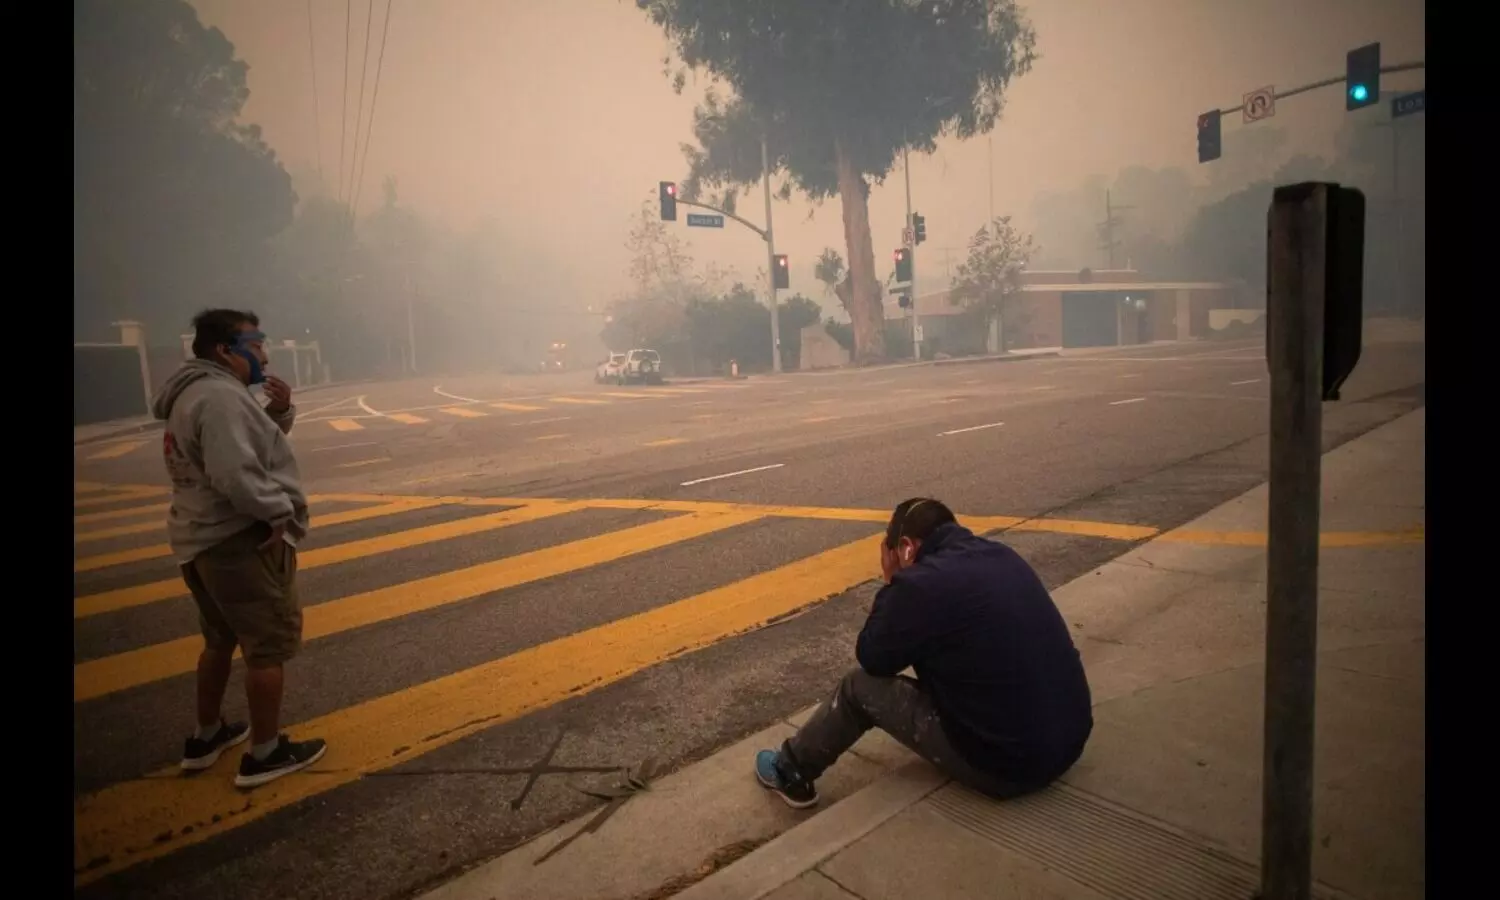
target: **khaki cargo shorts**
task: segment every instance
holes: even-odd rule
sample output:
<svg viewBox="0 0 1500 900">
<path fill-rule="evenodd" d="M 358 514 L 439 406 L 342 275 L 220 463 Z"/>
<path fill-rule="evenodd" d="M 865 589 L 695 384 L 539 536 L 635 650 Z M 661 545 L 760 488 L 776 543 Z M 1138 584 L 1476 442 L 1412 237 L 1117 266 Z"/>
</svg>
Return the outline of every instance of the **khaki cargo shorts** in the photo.
<svg viewBox="0 0 1500 900">
<path fill-rule="evenodd" d="M 279 665 L 294 657 L 300 649 L 302 637 L 302 615 L 295 579 L 297 565 L 296 550 L 284 541 L 264 550 L 258 548 L 270 535 L 270 527 L 261 523 L 205 551 L 181 568 L 198 610 L 201 630 L 208 649 L 230 653 L 238 645 L 248 666 L 258 668 Z"/>
</svg>

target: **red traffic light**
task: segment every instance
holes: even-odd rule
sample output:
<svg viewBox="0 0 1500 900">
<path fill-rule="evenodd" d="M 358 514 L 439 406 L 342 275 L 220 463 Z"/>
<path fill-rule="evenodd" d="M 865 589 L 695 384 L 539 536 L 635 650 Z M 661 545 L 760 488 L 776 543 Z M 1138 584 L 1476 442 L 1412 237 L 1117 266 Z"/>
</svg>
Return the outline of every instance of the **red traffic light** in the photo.
<svg viewBox="0 0 1500 900">
<path fill-rule="evenodd" d="M 666 192 L 670 195 L 675 196 L 676 192 L 676 186 L 673 182 L 666 185 Z"/>
<path fill-rule="evenodd" d="M 784 268 L 788 265 L 786 256 L 778 256 L 777 261 L 778 265 Z"/>
</svg>

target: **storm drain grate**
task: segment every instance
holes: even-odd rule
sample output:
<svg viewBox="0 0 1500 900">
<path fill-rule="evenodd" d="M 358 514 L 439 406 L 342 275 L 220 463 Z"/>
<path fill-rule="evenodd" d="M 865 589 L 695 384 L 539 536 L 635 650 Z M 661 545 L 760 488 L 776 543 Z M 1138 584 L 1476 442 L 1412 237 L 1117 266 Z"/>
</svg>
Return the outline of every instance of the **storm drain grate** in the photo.
<svg viewBox="0 0 1500 900">
<path fill-rule="evenodd" d="M 942 816 L 1006 849 L 1019 853 L 1104 895 L 1121 900 L 1250 900 L 1259 890 L 1259 868 L 1227 852 L 1150 819 L 1121 810 L 1077 789 L 1058 784 L 1040 793 L 999 803 L 952 783 L 931 796 L 930 802 Z M 1319 900 L 1343 900 L 1345 895 L 1319 884 L 1312 893 Z"/>
</svg>

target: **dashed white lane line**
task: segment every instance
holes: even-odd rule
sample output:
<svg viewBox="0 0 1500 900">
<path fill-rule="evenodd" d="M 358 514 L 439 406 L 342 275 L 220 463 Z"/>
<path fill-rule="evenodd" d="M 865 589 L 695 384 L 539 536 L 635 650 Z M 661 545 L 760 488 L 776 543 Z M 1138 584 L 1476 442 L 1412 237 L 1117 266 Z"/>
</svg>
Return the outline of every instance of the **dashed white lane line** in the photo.
<svg viewBox="0 0 1500 900">
<path fill-rule="evenodd" d="M 691 480 L 681 483 L 680 487 L 686 487 L 704 483 L 750 474 L 781 468 L 785 464 L 777 463 L 738 471 Z"/>
<path fill-rule="evenodd" d="M 1262 380 L 1259 377 L 1254 379 L 1250 379 L 1231 382 L 1231 386 L 1240 386 L 1258 383 Z"/>
<path fill-rule="evenodd" d="M 1123 400 L 1115 401 L 1108 404 L 1114 406 L 1132 404 L 1142 402 L 1147 399 L 1144 397 L 1137 397 Z"/>
<path fill-rule="evenodd" d="M 377 441 L 361 441 L 349 443 L 310 448 L 310 452 L 322 452 L 377 445 Z"/>
<path fill-rule="evenodd" d="M 937 436 L 949 436 L 999 427 L 1003 426 L 1004 422 L 997 422 L 940 432 Z"/>
</svg>

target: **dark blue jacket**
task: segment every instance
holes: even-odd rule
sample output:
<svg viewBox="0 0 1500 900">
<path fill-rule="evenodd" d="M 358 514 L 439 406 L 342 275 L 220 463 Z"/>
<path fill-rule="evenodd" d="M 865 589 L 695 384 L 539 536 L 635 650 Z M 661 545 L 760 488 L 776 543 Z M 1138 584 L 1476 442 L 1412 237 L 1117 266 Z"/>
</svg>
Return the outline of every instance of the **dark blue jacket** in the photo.
<svg viewBox="0 0 1500 900">
<path fill-rule="evenodd" d="M 1091 697 L 1081 660 L 1061 615 L 1035 571 L 1018 554 L 1005 545 L 976 536 L 957 524 L 939 526 L 921 545 L 915 565 L 901 571 L 877 594 L 869 617 L 857 640 L 856 655 L 861 668 L 875 676 L 893 676 L 910 666 L 934 702 L 947 737 L 969 764 L 1007 780 L 1042 783 L 1056 778 L 1077 761 L 1092 730 Z"/>
</svg>

